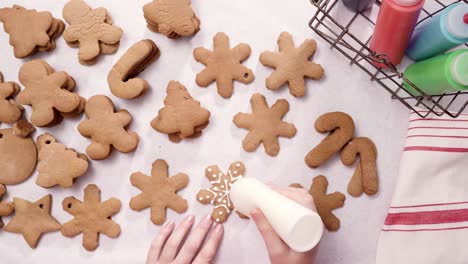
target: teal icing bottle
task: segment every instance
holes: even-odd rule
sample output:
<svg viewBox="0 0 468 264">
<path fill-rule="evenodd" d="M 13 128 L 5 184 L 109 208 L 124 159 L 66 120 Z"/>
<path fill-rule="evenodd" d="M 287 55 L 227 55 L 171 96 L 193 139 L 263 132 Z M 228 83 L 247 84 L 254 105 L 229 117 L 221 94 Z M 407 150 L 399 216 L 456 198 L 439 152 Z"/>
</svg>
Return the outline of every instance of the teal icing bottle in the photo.
<svg viewBox="0 0 468 264">
<path fill-rule="evenodd" d="M 468 90 L 468 50 L 458 50 L 425 60 L 417 62 L 411 65 L 405 70 L 404 75 L 408 80 L 414 84 L 421 90 L 428 95 L 439 95 L 444 93 Z M 403 85 L 408 92 L 415 96 L 422 95 L 408 83 L 404 82 Z"/>
<path fill-rule="evenodd" d="M 410 58 L 416 61 L 427 59 L 443 53 L 464 43 L 468 42 L 468 4 L 462 1 L 461 2 L 450 6 L 433 17 L 423 22 L 414 31 L 408 47 L 406 53 Z"/>
</svg>

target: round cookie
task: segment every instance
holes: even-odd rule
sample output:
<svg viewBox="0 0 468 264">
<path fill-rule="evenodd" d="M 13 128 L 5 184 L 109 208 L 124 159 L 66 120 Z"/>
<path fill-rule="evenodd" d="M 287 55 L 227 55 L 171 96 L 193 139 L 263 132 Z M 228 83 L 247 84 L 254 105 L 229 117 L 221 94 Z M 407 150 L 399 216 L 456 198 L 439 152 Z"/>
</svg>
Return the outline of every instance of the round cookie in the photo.
<svg viewBox="0 0 468 264">
<path fill-rule="evenodd" d="M 34 141 L 29 137 L 25 137 L 17 136 L 12 128 L 0 129 L 0 154 L 0 166 L 2 169 L 2 173 L 0 173 L 0 184 L 4 184 L 7 185 L 20 183 L 30 177 L 34 170 L 37 160 L 37 150 Z"/>
</svg>

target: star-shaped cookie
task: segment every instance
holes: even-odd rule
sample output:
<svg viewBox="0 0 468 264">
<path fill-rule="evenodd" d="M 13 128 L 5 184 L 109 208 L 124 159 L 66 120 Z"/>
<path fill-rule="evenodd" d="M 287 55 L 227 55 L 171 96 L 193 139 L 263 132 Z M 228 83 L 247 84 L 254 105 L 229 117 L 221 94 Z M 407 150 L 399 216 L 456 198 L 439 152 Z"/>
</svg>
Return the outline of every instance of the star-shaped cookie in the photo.
<svg viewBox="0 0 468 264">
<path fill-rule="evenodd" d="M 304 78 L 310 78 L 316 80 L 321 79 L 324 74 L 323 68 L 318 64 L 314 63 L 308 60 L 315 54 L 317 45 L 315 41 L 311 39 L 305 40 L 299 47 L 295 47 L 292 36 L 286 32 L 282 32 L 278 38 L 279 52 L 277 53 L 267 51 L 262 53 L 260 57 L 260 61 L 263 65 L 274 68 L 276 69 L 266 81 L 267 88 L 273 90 L 277 90 L 287 82 L 289 85 L 290 93 L 296 97 L 300 97 L 304 96 L 306 87 Z"/>
<path fill-rule="evenodd" d="M 44 233 L 46 233 L 60 230 L 61 225 L 55 218 L 51 216 L 51 205 L 52 197 L 50 194 L 33 203 L 20 198 L 14 198 L 13 202 L 15 209 L 15 215 L 3 230 L 7 232 L 22 234 L 24 238 L 31 248 L 36 248 L 39 240 Z"/>
<path fill-rule="evenodd" d="M 252 114 L 238 113 L 233 120 L 237 127 L 247 129 L 251 130 L 250 131 L 243 141 L 243 147 L 246 152 L 251 152 L 257 149 L 259 145 L 263 143 L 266 153 L 271 156 L 276 156 L 279 152 L 280 148 L 278 140 L 278 137 L 285 137 L 290 138 L 296 135 L 297 130 L 293 124 L 282 121 L 283 118 L 289 110 L 289 103 L 283 99 L 278 100 L 270 109 L 263 95 L 257 93 L 253 95 L 250 101 L 252 108 Z"/>
<path fill-rule="evenodd" d="M 231 49 L 229 42 L 229 37 L 224 33 L 217 33 L 214 38 L 213 51 L 211 51 L 201 47 L 195 49 L 193 53 L 195 60 L 205 65 L 207 67 L 196 76 L 196 83 L 202 87 L 206 87 L 216 80 L 218 92 L 223 98 L 230 98 L 233 93 L 233 81 L 236 80 L 246 84 L 251 83 L 254 79 L 253 71 L 240 64 L 250 56 L 251 50 L 250 46 L 242 43 Z"/>
<path fill-rule="evenodd" d="M 110 217 L 119 212 L 121 207 L 121 201 L 113 197 L 101 203 L 100 190 L 95 184 L 89 184 L 84 190 L 84 201 L 82 202 L 73 197 L 69 197 L 65 198 L 62 204 L 64 210 L 74 216 L 72 220 L 63 224 L 61 231 L 64 236 L 69 237 L 73 237 L 83 232 L 83 245 L 86 250 L 91 251 L 96 249 L 99 244 L 99 234 L 102 233 L 109 237 L 114 238 L 119 236 L 121 230 L 119 225 L 113 221 Z"/>
<path fill-rule="evenodd" d="M 151 177 L 139 172 L 133 173 L 130 178 L 132 185 L 140 189 L 142 193 L 132 198 L 130 202 L 130 206 L 133 210 L 140 211 L 147 208 L 151 208 L 151 220 L 154 224 L 159 225 L 163 223 L 166 219 L 166 208 L 170 208 L 178 213 L 183 213 L 188 209 L 187 201 L 177 194 L 177 192 L 187 186 L 189 179 L 188 175 L 181 173 L 171 177 L 168 177 L 168 164 L 163 160 L 156 160 L 152 165 Z"/>
<path fill-rule="evenodd" d="M 239 162 L 235 162 L 231 164 L 227 174 L 221 172 L 218 166 L 211 166 L 205 169 L 205 176 L 209 181 L 212 187 L 200 190 L 197 195 L 197 200 L 203 204 L 213 204 L 214 208 L 212 214 L 212 219 L 218 223 L 224 223 L 227 219 L 234 207 L 230 199 L 229 194 L 231 189 L 231 185 L 241 178 L 242 178 L 245 172 L 245 167 L 243 163 Z M 242 218 L 248 218 L 246 217 L 238 212 L 239 216 Z"/>
<path fill-rule="evenodd" d="M 3 76 L 0 72 L 0 122 L 11 124 L 17 121 L 21 116 L 23 108 L 20 104 L 16 103 L 12 96 L 16 95 L 20 90 L 19 85 L 14 82 L 4 82 Z"/>
</svg>

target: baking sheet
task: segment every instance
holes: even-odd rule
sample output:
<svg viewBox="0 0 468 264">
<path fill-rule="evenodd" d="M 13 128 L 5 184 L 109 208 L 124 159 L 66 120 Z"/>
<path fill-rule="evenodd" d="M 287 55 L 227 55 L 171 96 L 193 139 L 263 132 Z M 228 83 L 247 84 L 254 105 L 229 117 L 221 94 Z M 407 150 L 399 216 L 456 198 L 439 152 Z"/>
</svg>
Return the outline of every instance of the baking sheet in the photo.
<svg viewBox="0 0 468 264">
<path fill-rule="evenodd" d="M 121 225 L 122 232 L 118 240 L 101 236 L 99 249 L 88 253 L 81 245 L 81 236 L 66 238 L 57 232 L 44 235 L 36 250 L 31 250 L 21 236 L 0 231 L 0 253 L 3 263 L 144 263 L 148 246 L 160 228 L 150 222 L 148 210 L 138 213 L 128 207 L 129 199 L 140 192 L 130 185 L 129 175 L 138 170 L 149 174 L 152 162 L 160 157 L 168 162 L 171 175 L 181 172 L 190 174 L 190 184 L 180 194 L 189 201 L 189 211 L 199 218 L 211 211 L 213 207 L 200 205 L 195 198 L 197 191 L 210 185 L 204 177 L 204 168 L 215 163 L 224 171 L 230 163 L 241 159 L 247 166 L 246 176 L 281 185 L 297 182 L 309 187 L 312 177 L 321 174 L 328 176 L 331 191 L 339 190 L 345 194 L 348 181 L 354 169 L 343 166 L 337 157 L 318 169 L 312 170 L 306 166 L 303 160 L 306 153 L 324 137 L 313 130 L 313 123 L 320 114 L 330 111 L 345 111 L 354 117 L 358 136 L 366 136 L 374 139 L 379 151 L 378 164 L 382 189 L 376 197 L 347 198 L 345 208 L 334 211 L 342 221 L 342 228 L 336 233 L 325 233 L 320 246 L 317 263 L 374 263 L 377 240 L 395 183 L 400 155 L 406 133 L 409 111 L 397 102 L 391 100 L 390 95 L 355 67 L 350 67 L 342 55 L 332 50 L 306 26 L 315 10 L 307 0 L 286 1 L 256 0 L 216 0 L 192 1 L 194 9 L 202 21 L 201 30 L 195 37 L 174 41 L 146 29 L 141 7 L 148 1 L 86 0 L 93 7 L 103 6 L 108 9 L 115 23 L 125 30 L 117 55 L 102 55 L 97 65 L 85 66 L 78 64 L 77 49 L 69 48 L 61 37 L 57 41 L 57 49 L 49 53 L 40 53 L 32 58 L 43 58 L 58 71 L 65 70 L 76 79 L 78 93 L 87 98 L 96 94 L 104 94 L 111 97 L 117 108 L 127 108 L 134 118 L 130 128 L 138 133 L 141 139 L 138 149 L 133 154 L 122 154 L 116 151 L 105 161 L 92 161 L 89 172 L 70 189 L 43 189 L 35 184 L 37 173 L 25 182 L 16 186 L 8 186 L 8 200 L 15 196 L 35 201 L 49 192 L 53 195 L 52 214 L 62 223 L 71 220 L 72 216 L 62 210 L 61 203 L 66 196 L 74 196 L 81 200 L 84 187 L 93 182 L 102 189 L 102 198 L 118 197 L 123 203 L 122 211 L 112 218 Z M 276 92 L 268 91 L 263 83 L 272 70 L 261 65 L 257 59 L 263 50 L 277 50 L 276 40 L 281 31 L 290 31 L 298 44 L 305 38 L 317 38 L 318 49 L 315 59 L 326 69 L 326 77 L 321 81 L 307 81 L 307 96 L 299 99 L 292 97 L 286 88 Z M 236 82 L 234 96 L 227 101 L 216 94 L 216 87 L 200 88 L 194 83 L 195 75 L 204 67 L 193 60 L 192 51 L 197 46 L 212 47 L 212 36 L 222 30 L 230 36 L 232 45 L 242 42 L 252 45 L 252 54 L 245 64 L 255 71 L 256 81 L 248 86 Z M 250 112 L 249 98 L 256 92 L 264 93 L 270 105 L 280 98 L 288 99 L 291 108 L 284 120 L 296 124 L 299 133 L 292 139 L 280 138 L 281 150 L 276 158 L 268 157 L 261 147 L 254 153 L 245 153 L 241 147 L 241 141 L 247 132 L 235 127 L 231 120 L 237 112 Z M 166 136 L 153 130 L 148 123 L 163 105 L 167 83 L 174 79 L 186 85 L 193 97 L 211 111 L 212 116 L 208 127 L 200 138 L 176 144 L 170 142 Z M 154 40 L 161 50 L 161 58 L 139 75 L 149 81 L 151 89 L 144 97 L 133 100 L 123 100 L 111 95 L 106 80 L 108 72 L 116 60 L 135 42 L 147 38 Z M 268 263 L 268 255 L 253 222 L 239 219 L 234 213 L 225 225 L 225 236 L 217 258 L 217 263 Z M 48 131 L 68 146 L 84 152 L 89 141 L 78 133 L 76 126 L 84 116 L 66 121 L 53 128 L 38 129 L 34 137 Z M 0 69 L 7 81 L 17 81 L 17 73 L 24 60 L 15 59 L 7 35 L 2 29 L 0 33 Z M 0 6 L 20 5 L 41 10 L 49 10 L 60 19 L 64 0 L 2 0 Z M 168 219 L 178 221 L 184 217 L 168 210 Z M 26 106 L 29 117 L 30 108 Z"/>
</svg>

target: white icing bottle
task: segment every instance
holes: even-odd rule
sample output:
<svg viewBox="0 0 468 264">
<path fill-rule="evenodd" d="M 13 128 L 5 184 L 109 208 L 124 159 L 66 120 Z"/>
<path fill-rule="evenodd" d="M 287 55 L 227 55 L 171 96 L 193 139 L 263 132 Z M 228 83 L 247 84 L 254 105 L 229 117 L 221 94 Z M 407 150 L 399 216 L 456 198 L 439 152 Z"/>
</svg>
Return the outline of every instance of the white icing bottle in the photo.
<svg viewBox="0 0 468 264">
<path fill-rule="evenodd" d="M 274 229 L 287 245 L 297 252 L 305 252 L 310 250 L 316 246 L 320 240 L 323 232 L 323 224 L 319 215 L 315 212 L 278 193 L 259 181 L 253 178 L 242 178 L 235 182 L 231 187 L 230 194 L 230 198 L 236 210 L 248 216 L 253 209 L 259 208 L 264 214 Z"/>
</svg>

